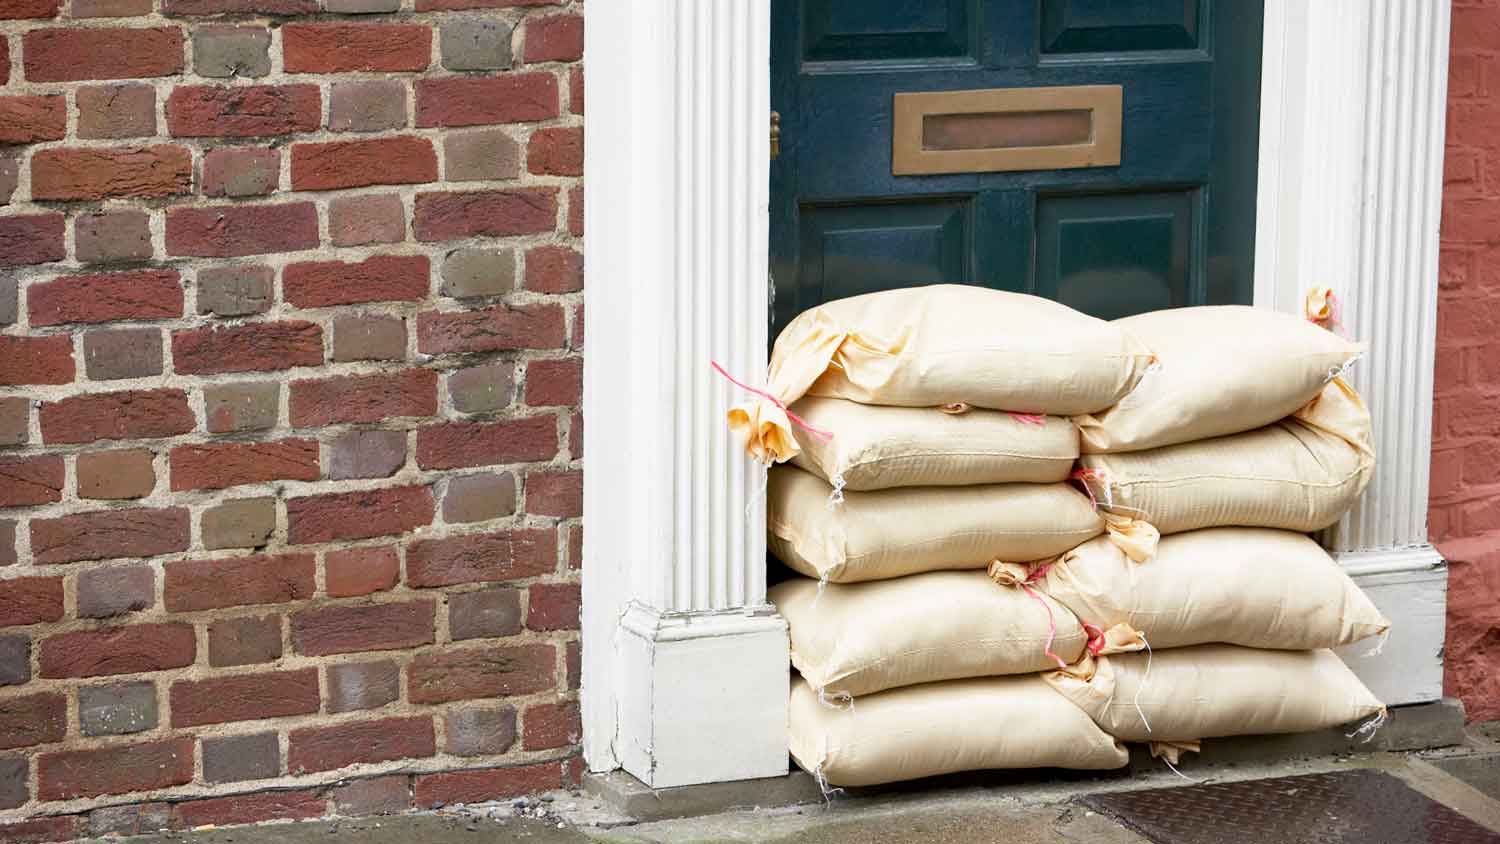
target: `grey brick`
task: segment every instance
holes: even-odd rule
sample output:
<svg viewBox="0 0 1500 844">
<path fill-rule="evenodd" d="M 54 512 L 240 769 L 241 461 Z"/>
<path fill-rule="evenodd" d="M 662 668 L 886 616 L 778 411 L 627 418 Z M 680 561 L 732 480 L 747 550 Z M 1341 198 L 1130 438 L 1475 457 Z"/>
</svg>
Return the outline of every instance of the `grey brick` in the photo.
<svg viewBox="0 0 1500 844">
<path fill-rule="evenodd" d="M 12 156 L 0 156 L 0 205 L 5 205 L 9 203 L 18 184 L 19 178 L 19 162 Z"/>
<path fill-rule="evenodd" d="M 27 780 L 29 764 L 25 756 L 12 756 L 10 757 L 0 757 L 0 809 L 8 809 L 17 807 L 27 802 L 28 796 Z"/>
<path fill-rule="evenodd" d="M 197 313 L 221 316 L 240 316 L 264 312 L 271 307 L 273 297 L 272 280 L 273 273 L 270 267 L 254 265 L 241 265 L 200 270 L 197 275 Z"/>
<path fill-rule="evenodd" d="M 496 474 L 483 474 L 454 477 L 449 480 L 443 499 L 443 517 L 446 522 L 455 523 L 482 521 L 513 514 L 516 508 L 517 489 L 514 477 L 508 473 Z"/>
<path fill-rule="evenodd" d="M 335 317 L 333 325 L 333 361 L 338 362 L 365 360 L 400 360 L 406 357 L 407 339 L 405 321 L 399 317 L 379 315 L 344 315 Z"/>
<path fill-rule="evenodd" d="M 16 322 L 18 315 L 18 282 L 14 275 L 8 273 L 0 272 L 0 326 L 9 325 Z"/>
<path fill-rule="evenodd" d="M 205 738 L 202 742 L 203 776 L 207 783 L 225 783 L 267 778 L 277 776 L 280 772 L 280 750 L 276 733 L 270 732 L 220 738 Z"/>
<path fill-rule="evenodd" d="M 336 83 L 332 85 L 329 97 L 329 129 L 335 131 L 370 132 L 405 127 L 407 119 L 407 96 L 405 83 L 394 80 L 363 81 Z"/>
<path fill-rule="evenodd" d="M 97 809 L 89 813 L 89 830 L 91 835 L 97 836 L 114 835 L 127 836 L 166 830 L 171 826 L 170 804 L 157 802 L 142 804 L 133 804 Z"/>
<path fill-rule="evenodd" d="M 513 745 L 516 737 L 516 714 L 514 708 L 506 706 L 497 708 L 476 708 L 451 711 L 445 714 L 446 751 L 461 756 L 493 755 L 503 753 Z"/>
<path fill-rule="evenodd" d="M 330 474 L 332 481 L 358 478 L 385 478 L 394 474 L 405 464 L 407 439 L 404 431 L 360 430 L 341 434 L 332 443 Z"/>
<path fill-rule="evenodd" d="M 0 635 L 0 686 L 24 684 L 30 680 L 30 639 L 26 635 Z"/>
<path fill-rule="evenodd" d="M 205 548 L 212 550 L 228 548 L 253 548 L 265 545 L 275 529 L 276 519 L 276 498 L 265 497 L 227 501 L 205 511 L 202 516 L 201 531 Z"/>
<path fill-rule="evenodd" d="M 158 720 L 155 685 L 148 681 L 101 686 L 83 687 L 79 689 L 79 716 L 83 733 L 91 736 L 129 734 L 156 728 Z"/>
<path fill-rule="evenodd" d="M 217 620 L 210 623 L 208 632 L 209 665 L 216 667 L 225 667 L 266 663 L 279 659 L 282 653 L 281 616 L 274 615 L 252 616 Z"/>
<path fill-rule="evenodd" d="M 0 446 L 24 444 L 29 438 L 30 400 L 24 397 L 0 397 Z"/>
<path fill-rule="evenodd" d="M 505 131 L 498 128 L 464 132 L 446 132 L 442 138 L 446 180 L 451 181 L 504 180 L 517 178 L 520 171 L 520 145 Z"/>
<path fill-rule="evenodd" d="M 455 641 L 478 638 L 490 638 L 513 635 L 521 631 L 521 609 L 518 589 L 500 587 L 452 595 L 449 600 L 450 637 Z"/>
<path fill-rule="evenodd" d="M 269 56 L 270 34 L 268 30 L 258 27 L 202 26 L 192 36 L 194 69 L 198 75 L 212 78 L 241 77 L 258 77 L 267 75 L 272 70 Z"/>
<path fill-rule="evenodd" d="M 395 701 L 399 697 L 400 675 L 399 668 L 393 661 L 332 665 L 327 668 L 327 708 L 330 713 L 336 713 L 379 708 Z"/>
<path fill-rule="evenodd" d="M 443 295 L 459 298 L 485 296 L 496 296 L 511 292 L 515 286 L 516 271 L 515 252 L 509 249 L 496 250 L 471 248 L 456 250 L 448 254 L 444 260 L 441 270 L 443 280 L 441 290 Z"/>
<path fill-rule="evenodd" d="M 325 0 L 325 10 L 332 13 L 354 14 L 394 12 L 400 9 L 400 0 Z"/>
<path fill-rule="evenodd" d="M 219 386 L 204 387 L 205 414 L 208 431 L 216 433 L 272 428 L 277 424 L 279 413 L 279 384 L 272 382 L 262 382 Z"/>
<path fill-rule="evenodd" d="M 144 211 L 117 210 L 79 215 L 74 221 L 75 251 L 79 261 L 93 263 L 148 260 L 154 255 L 149 226 L 150 215 Z"/>
<path fill-rule="evenodd" d="M 83 618 L 104 618 L 148 609 L 155 604 L 155 575 L 150 566 L 126 566 L 90 570 L 79 574 L 77 589 L 77 614 Z"/>
<path fill-rule="evenodd" d="M 510 363 L 502 361 L 455 370 L 448 378 L 448 390 L 455 410 L 466 413 L 478 413 L 496 410 L 509 406 L 513 400 L 514 386 L 514 366 Z"/>
<path fill-rule="evenodd" d="M 159 375 L 163 370 L 163 344 L 160 330 L 152 328 L 95 330 L 85 333 L 83 340 L 83 353 L 87 377 L 92 380 L 115 380 Z"/>
<path fill-rule="evenodd" d="M 449 70 L 496 70 L 509 69 L 512 65 L 511 42 L 512 28 L 501 21 L 477 18 L 456 18 L 444 22 L 440 28 L 440 42 L 443 67 Z"/>
</svg>

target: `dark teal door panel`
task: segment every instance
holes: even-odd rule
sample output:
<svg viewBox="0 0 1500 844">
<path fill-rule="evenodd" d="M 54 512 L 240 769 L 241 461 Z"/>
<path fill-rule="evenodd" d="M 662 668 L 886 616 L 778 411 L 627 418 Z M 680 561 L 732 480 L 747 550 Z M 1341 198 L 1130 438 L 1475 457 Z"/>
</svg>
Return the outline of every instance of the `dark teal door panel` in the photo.
<svg viewBox="0 0 1500 844">
<path fill-rule="evenodd" d="M 1188 305 L 1193 301 L 1192 288 L 1195 263 L 1192 258 L 1196 189 L 1172 192 L 1038 197 L 1036 290 L 1032 291 L 1096 316 L 1112 319 L 1139 312 Z"/>
<path fill-rule="evenodd" d="M 1042 0 L 1042 52 L 1050 54 L 1195 49 L 1199 47 L 1198 0 Z"/>
<path fill-rule="evenodd" d="M 972 55 L 977 19 L 978 0 L 885 0 L 867 3 L 838 0 L 803 0 L 802 59 L 807 62 L 865 60 L 923 59 Z"/>
<path fill-rule="evenodd" d="M 798 297 L 824 301 L 914 284 L 965 283 L 972 277 L 968 200 L 933 200 L 836 206 L 804 206 L 801 215 L 801 277 L 803 285 Z"/>
</svg>

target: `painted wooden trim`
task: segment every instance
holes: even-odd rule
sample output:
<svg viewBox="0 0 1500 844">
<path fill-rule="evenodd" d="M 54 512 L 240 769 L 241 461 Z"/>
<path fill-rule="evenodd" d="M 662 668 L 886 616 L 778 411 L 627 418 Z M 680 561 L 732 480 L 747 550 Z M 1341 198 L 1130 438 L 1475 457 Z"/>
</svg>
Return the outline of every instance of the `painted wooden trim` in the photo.
<svg viewBox="0 0 1500 844">
<path fill-rule="evenodd" d="M 1012 171 L 1116 166 L 1120 163 L 1123 87 L 1118 85 L 1065 86 L 901 93 L 893 95 L 892 162 L 893 175 Z M 1041 115 L 1074 111 L 1088 112 L 1089 122 L 1086 143 L 1022 146 L 997 145 L 952 149 L 931 149 L 923 141 L 928 117 L 967 114 Z"/>
</svg>

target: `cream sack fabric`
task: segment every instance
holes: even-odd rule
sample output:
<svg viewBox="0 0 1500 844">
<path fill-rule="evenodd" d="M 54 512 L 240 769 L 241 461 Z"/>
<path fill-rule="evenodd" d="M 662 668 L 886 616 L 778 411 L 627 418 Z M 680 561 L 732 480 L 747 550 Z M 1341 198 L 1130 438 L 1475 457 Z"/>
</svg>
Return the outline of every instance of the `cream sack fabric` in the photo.
<svg viewBox="0 0 1500 844">
<path fill-rule="evenodd" d="M 859 490 L 936 485 L 968 485 L 1017 482 L 1045 483 L 1066 480 L 1079 453 L 1077 429 L 1062 417 L 1040 417 L 1041 425 L 998 411 L 975 409 L 961 413 L 948 413 L 938 409 L 867 405 L 841 399 L 806 397 L 793 404 L 791 410 L 813 427 L 834 433 L 828 441 L 794 428 L 801 451 L 792 459 L 794 464 L 831 482 L 840 477 L 846 489 Z"/>
<path fill-rule="evenodd" d="M 1211 306 L 1161 310 L 1117 320 L 1118 325 L 1149 347 L 1158 361 L 1118 404 L 1101 412 L 1077 417 L 1085 452 L 1116 452 L 1141 450 L 1242 432 L 1273 423 L 1301 408 L 1362 351 L 1361 347 L 1304 319 L 1267 309 L 1244 306 Z"/>
<path fill-rule="evenodd" d="M 969 770 L 1050 767 L 1099 770 L 1123 767 L 1128 761 L 1127 751 L 1091 721 L 1085 713 L 1051 689 L 1037 674 L 953 681 L 900 688 L 856 699 L 853 706 L 833 708 L 819 701 L 817 693 L 804 679 L 794 677 L 790 701 L 789 724 L 790 751 L 798 764 L 836 786 L 866 786 Z"/>
<path fill-rule="evenodd" d="M 900 686 L 962 678 L 1027 673 L 1056 667 L 1056 662 L 1046 655 L 1050 628 L 1056 628 L 1050 650 L 1069 664 L 1081 655 L 1087 639 L 1079 622 L 1058 603 L 1040 595 L 1035 600 L 1020 590 L 996 586 L 981 570 L 926 573 L 868 583 L 820 585 L 817 581 L 798 577 L 770 588 L 769 597 L 789 623 L 793 666 L 814 686 L 830 696 L 860 696 Z"/>
<path fill-rule="evenodd" d="M 1369 414 L 1355 390 L 1336 377 L 1319 395 L 1288 419 L 1253 431 L 1141 452 L 1081 455 L 1080 462 L 1092 475 L 1091 484 L 1107 508 L 1151 521 L 1163 535 L 1212 526 L 1256 526 L 1310 532 L 1330 525 L 1352 506 L 1369 482 L 1374 469 Z"/>
<path fill-rule="evenodd" d="M 1088 714 L 1106 732 L 1122 740 L 1179 743 L 1220 736 L 1301 732 L 1349 723 L 1380 712 L 1384 707 L 1330 649 L 1304 651 L 1262 650 L 1215 643 L 1171 650 L 1085 658 L 1066 672 L 1054 670 L 1041 676 Z"/>
<path fill-rule="evenodd" d="M 1162 538 L 1153 557 L 1138 564 L 1107 539 L 1096 538 L 1064 554 L 1032 582 L 1034 588 L 1059 601 L 1084 622 L 1106 629 L 1122 624 L 1141 632 L 1155 650 L 1218 642 L 1258 648 L 1299 650 L 1336 647 L 1387 631 L 1389 623 L 1335 561 L 1317 543 L 1300 533 L 1259 528 L 1223 527 L 1186 532 Z"/>
<path fill-rule="evenodd" d="M 935 285 L 886 291 L 829 302 L 798 315 L 775 340 L 765 390 L 786 406 L 806 395 L 843 398 L 867 404 L 925 407 L 959 403 L 990 409 L 1065 416 L 1099 412 L 1127 395 L 1151 361 L 1150 351 L 1120 328 L 1041 297 L 963 285 Z M 791 459 L 799 449 L 785 410 L 769 399 L 759 398 L 730 409 L 727 423 L 751 456 L 766 463 Z"/>
<path fill-rule="evenodd" d="M 796 468 L 783 466 L 770 469 L 767 489 L 768 543 L 777 557 L 802 574 L 836 583 L 884 579 L 927 571 L 984 568 L 991 559 L 1035 559 L 1057 555 L 1105 531 L 1105 522 L 1085 496 L 1067 484 L 1000 484 L 965 487 L 920 487 L 845 493 L 840 504 L 831 502 L 831 487 L 819 477 Z"/>
</svg>

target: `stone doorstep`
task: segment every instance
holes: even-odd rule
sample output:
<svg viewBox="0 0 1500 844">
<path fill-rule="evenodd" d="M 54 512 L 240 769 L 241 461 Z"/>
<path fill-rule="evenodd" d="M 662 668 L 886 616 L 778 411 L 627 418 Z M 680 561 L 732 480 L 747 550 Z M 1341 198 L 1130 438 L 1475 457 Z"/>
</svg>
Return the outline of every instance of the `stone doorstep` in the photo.
<svg viewBox="0 0 1500 844">
<path fill-rule="evenodd" d="M 1187 754 L 1178 768 L 1189 776 L 1222 767 L 1385 751 L 1417 751 L 1464 744 L 1466 738 L 1463 706 L 1456 698 L 1444 698 L 1436 702 L 1391 708 L 1391 717 L 1368 743 L 1347 737 L 1348 727 L 1299 734 L 1239 737 L 1204 740 L 1202 754 Z M 796 767 L 786 776 L 660 789 L 653 789 L 624 771 L 584 775 L 582 789 L 622 814 L 643 822 L 708 815 L 739 809 L 784 807 L 824 802 L 822 792 L 812 776 Z M 1040 777 L 1032 771 L 985 771 L 931 778 L 910 783 L 845 790 L 851 798 L 979 786 L 1030 790 L 1029 786 L 1067 782 L 1116 782 L 1137 773 L 1159 771 L 1164 765 L 1140 745 L 1131 745 L 1131 762 L 1124 770 L 1101 772 L 1048 771 Z"/>
</svg>

